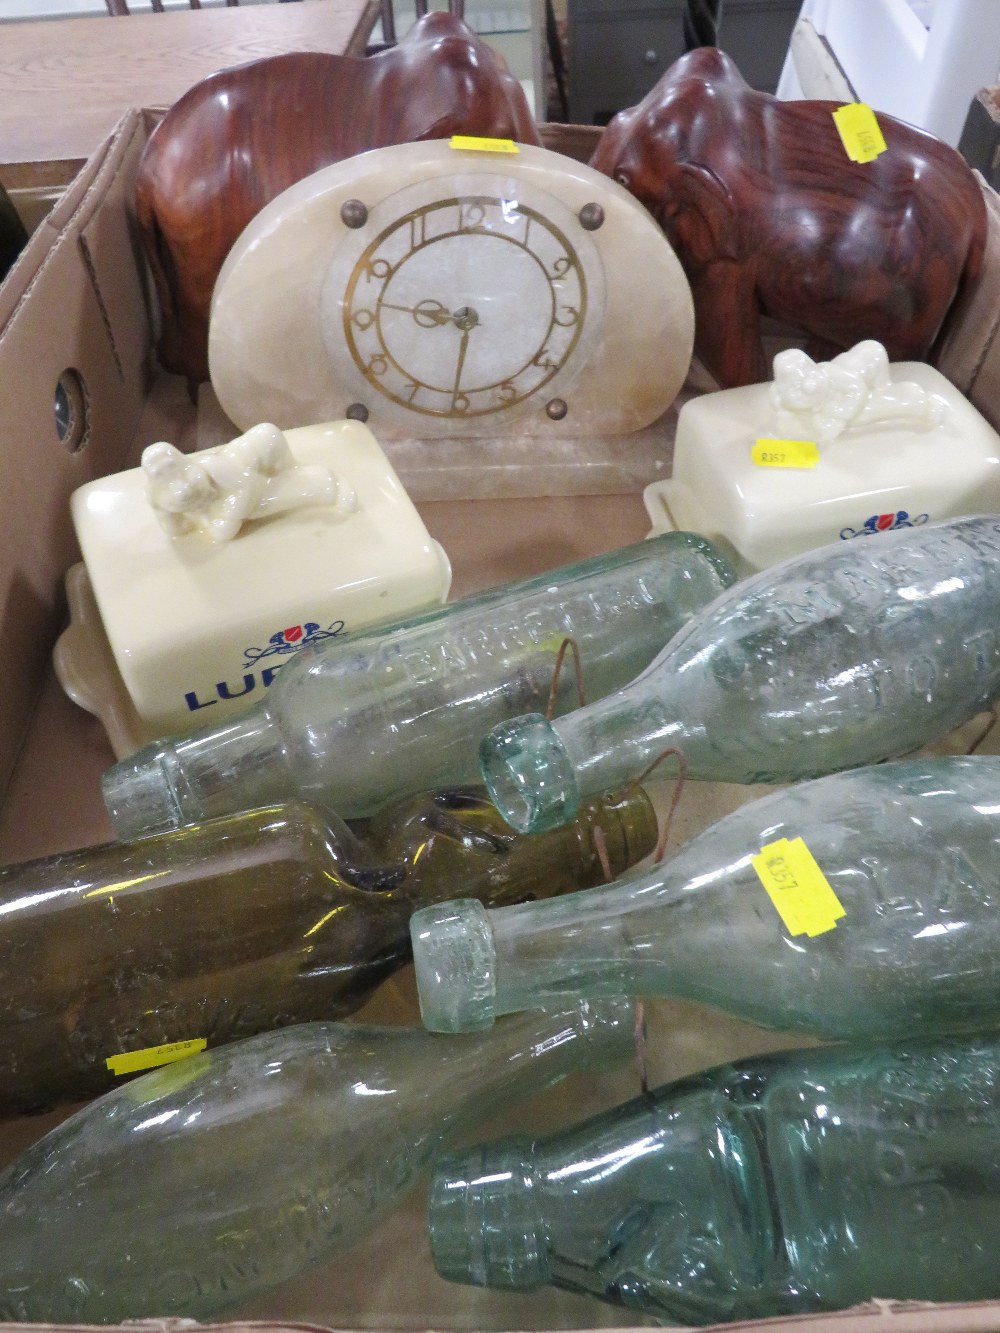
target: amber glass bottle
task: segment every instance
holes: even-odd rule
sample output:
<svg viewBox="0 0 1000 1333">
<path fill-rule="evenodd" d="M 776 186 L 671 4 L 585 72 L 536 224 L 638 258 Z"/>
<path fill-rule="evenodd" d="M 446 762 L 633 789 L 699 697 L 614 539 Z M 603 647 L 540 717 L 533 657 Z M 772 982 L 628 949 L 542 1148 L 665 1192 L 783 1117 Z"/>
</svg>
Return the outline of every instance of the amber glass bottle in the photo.
<svg viewBox="0 0 1000 1333">
<path fill-rule="evenodd" d="M 216 1045 L 304 1020 L 337 1018 L 359 1008 L 379 983 L 410 957 L 408 922 L 414 908 L 464 892 L 496 905 L 591 885 L 604 879 L 592 834 L 599 824 L 616 874 L 652 850 L 656 818 L 644 793 L 588 805 L 575 822 L 550 836 L 529 839 L 509 831 L 481 791 L 467 789 L 433 793 L 389 807 L 355 832 L 307 807 L 291 804 L 242 813 L 125 845 L 112 844 L 5 868 L 0 878 L 0 1115 L 28 1111 L 102 1093 L 127 1076 L 171 1057 L 159 1048 L 177 1043 Z"/>
</svg>

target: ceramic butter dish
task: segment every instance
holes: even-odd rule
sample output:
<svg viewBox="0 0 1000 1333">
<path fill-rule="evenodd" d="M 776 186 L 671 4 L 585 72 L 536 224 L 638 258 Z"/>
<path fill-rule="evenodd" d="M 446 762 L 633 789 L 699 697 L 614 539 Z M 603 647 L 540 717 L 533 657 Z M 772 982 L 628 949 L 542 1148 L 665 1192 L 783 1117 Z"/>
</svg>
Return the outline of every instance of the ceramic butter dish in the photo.
<svg viewBox="0 0 1000 1333">
<path fill-rule="evenodd" d="M 1000 512 L 1000 437 L 942 373 L 921 362 L 889 363 L 882 345 L 868 340 L 827 362 L 816 363 L 796 348 L 774 357 L 774 381 L 702 395 L 687 402 L 679 413 L 672 478 L 646 486 L 644 497 L 655 533 L 677 529 L 697 530 L 721 545 L 742 573 L 754 572 L 819 545 L 967 514 Z"/>
<path fill-rule="evenodd" d="M 304 647 L 445 600 L 450 584 L 450 561 L 428 531 L 368 427 L 348 420 L 288 430 L 262 424 L 220 447 L 185 455 L 164 441 L 146 448 L 141 467 L 83 485 L 72 495 L 71 510 L 86 570 L 72 569 L 67 583 L 74 621 L 56 646 L 56 669 L 69 695 L 104 719 L 118 752 L 157 736 L 184 731 L 255 703 L 290 657 Z"/>
</svg>

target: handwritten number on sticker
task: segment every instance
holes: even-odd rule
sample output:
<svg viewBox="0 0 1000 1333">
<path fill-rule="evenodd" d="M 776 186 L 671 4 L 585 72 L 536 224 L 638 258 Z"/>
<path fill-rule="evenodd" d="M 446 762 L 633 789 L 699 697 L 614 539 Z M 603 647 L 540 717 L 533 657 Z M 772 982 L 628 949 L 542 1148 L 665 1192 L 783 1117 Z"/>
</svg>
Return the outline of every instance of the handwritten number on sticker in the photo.
<svg viewBox="0 0 1000 1333">
<path fill-rule="evenodd" d="M 819 459 L 819 450 L 814 442 L 808 441 L 767 438 L 758 438 L 751 450 L 751 456 L 754 463 L 761 467 L 802 469 L 815 467 Z"/>
<path fill-rule="evenodd" d="M 833 930 L 846 911 L 802 838 L 781 839 L 766 845 L 751 860 L 752 865 L 786 928 L 792 936 L 805 934 L 811 937 Z"/>
<path fill-rule="evenodd" d="M 887 146 L 876 117 L 871 107 L 864 103 L 851 103 L 840 107 L 832 114 L 846 152 L 851 161 L 865 163 L 873 160 L 886 150 Z"/>
<path fill-rule="evenodd" d="M 449 144 L 453 150 L 460 150 L 507 154 L 518 154 L 520 150 L 517 144 L 513 140 L 507 139 L 462 135 L 455 134 L 450 137 Z"/>
</svg>

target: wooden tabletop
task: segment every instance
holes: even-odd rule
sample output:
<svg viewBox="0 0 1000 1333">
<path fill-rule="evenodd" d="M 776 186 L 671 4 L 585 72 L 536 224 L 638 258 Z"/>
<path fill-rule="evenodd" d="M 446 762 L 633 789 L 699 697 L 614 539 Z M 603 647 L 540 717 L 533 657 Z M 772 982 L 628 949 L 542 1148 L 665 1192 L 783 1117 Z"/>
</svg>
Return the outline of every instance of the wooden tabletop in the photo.
<svg viewBox="0 0 1000 1333">
<path fill-rule="evenodd" d="M 304 0 L 294 4 L 273 4 L 136 14 L 123 18 L 99 17 L 0 23 L 0 164 L 84 159 L 99 145 L 128 107 L 169 105 L 198 80 L 219 69 L 245 61 L 296 50 L 362 54 L 379 12 L 377 0 Z"/>
</svg>

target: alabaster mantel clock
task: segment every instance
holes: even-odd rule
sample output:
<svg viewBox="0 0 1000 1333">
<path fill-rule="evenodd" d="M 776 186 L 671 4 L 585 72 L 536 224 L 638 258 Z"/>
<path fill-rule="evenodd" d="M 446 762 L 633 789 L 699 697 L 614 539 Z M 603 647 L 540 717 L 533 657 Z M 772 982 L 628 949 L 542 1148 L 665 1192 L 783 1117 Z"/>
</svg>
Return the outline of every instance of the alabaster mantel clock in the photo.
<svg viewBox="0 0 1000 1333">
<path fill-rule="evenodd" d="M 514 152 L 486 151 L 433 142 L 381 148 L 326 168 L 286 190 L 249 224 L 226 260 L 214 292 L 208 339 L 212 386 L 226 414 L 243 429 L 264 419 L 283 426 L 347 416 L 366 420 L 377 434 L 413 437 L 629 433 L 654 422 L 672 402 L 687 373 L 693 340 L 693 311 L 688 285 L 673 251 L 645 209 L 610 179 L 558 153 L 521 144 Z"/>
</svg>

